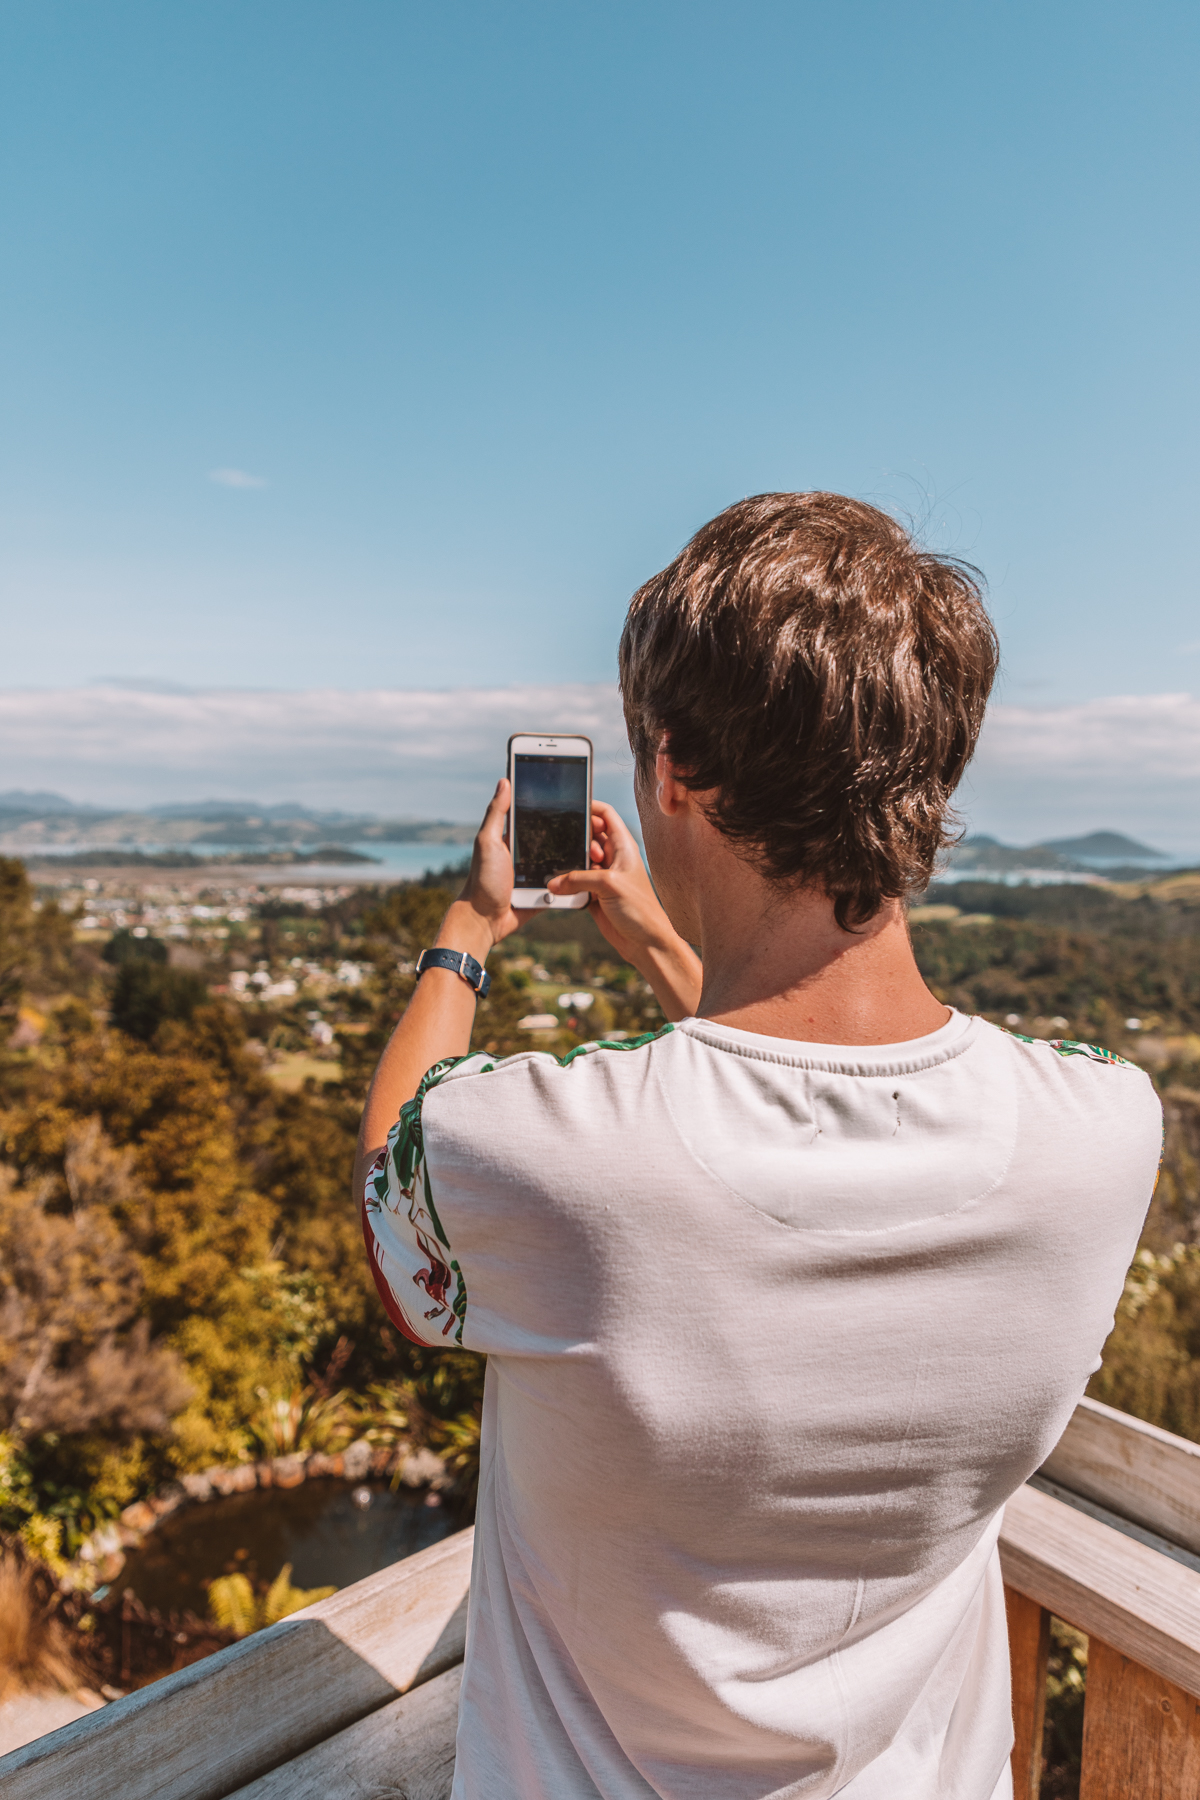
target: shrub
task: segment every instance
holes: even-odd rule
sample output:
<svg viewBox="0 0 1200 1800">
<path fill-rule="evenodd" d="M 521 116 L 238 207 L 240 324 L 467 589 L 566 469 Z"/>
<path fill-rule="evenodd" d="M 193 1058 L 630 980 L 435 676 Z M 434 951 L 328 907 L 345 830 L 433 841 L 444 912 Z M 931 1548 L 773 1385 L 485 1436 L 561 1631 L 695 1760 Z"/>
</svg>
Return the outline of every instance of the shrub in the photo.
<svg viewBox="0 0 1200 1800">
<path fill-rule="evenodd" d="M 1157 1254 L 1147 1248 L 1140 1250 L 1131 1269 L 1117 1310 L 1115 1327 L 1105 1346 L 1103 1365 L 1087 1386 L 1090 1396 L 1192 1440 L 1200 1442 L 1200 1247 L 1179 1245 L 1169 1254 Z"/>
<path fill-rule="evenodd" d="M 249 1421 L 248 1436 L 261 1456 L 268 1458 L 299 1452 L 321 1452 L 344 1446 L 355 1435 L 354 1424 L 347 1405 L 348 1396 L 342 1391 L 325 1396 L 312 1387 L 297 1388 L 286 1394 L 272 1396 L 265 1387 L 257 1390 L 262 1405 Z"/>
<path fill-rule="evenodd" d="M 256 1595 L 248 1577 L 240 1573 L 217 1578 L 209 1585 L 209 1614 L 215 1623 L 241 1637 L 272 1624 L 336 1592 L 335 1585 L 304 1590 L 291 1584 L 292 1564 L 287 1563 L 263 1595 Z"/>
<path fill-rule="evenodd" d="M 17 1693 L 55 1688 L 74 1689 L 82 1683 L 83 1674 L 74 1657 L 69 1631 L 57 1614 L 61 1599 L 50 1571 L 32 1559 L 19 1541 L 0 1538 L 0 1703 Z"/>
</svg>

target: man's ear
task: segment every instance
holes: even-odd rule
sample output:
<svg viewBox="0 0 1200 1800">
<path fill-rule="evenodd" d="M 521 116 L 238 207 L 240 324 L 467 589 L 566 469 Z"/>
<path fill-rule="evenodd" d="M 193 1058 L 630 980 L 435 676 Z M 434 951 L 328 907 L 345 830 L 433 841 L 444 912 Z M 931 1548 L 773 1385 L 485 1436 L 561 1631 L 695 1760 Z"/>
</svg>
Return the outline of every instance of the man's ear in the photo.
<svg viewBox="0 0 1200 1800">
<path fill-rule="evenodd" d="M 676 816 L 690 801 L 689 789 L 679 780 L 669 754 L 665 732 L 656 753 L 655 768 L 655 799 L 660 812 L 669 817 Z"/>
</svg>

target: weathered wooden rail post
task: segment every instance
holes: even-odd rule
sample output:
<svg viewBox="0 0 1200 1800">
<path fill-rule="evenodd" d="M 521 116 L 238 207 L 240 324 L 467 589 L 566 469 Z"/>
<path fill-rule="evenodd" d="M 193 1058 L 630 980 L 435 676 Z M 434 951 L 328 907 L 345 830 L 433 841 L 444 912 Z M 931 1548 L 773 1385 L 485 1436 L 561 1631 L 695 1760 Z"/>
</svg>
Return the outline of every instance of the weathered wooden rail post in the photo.
<svg viewBox="0 0 1200 1800">
<path fill-rule="evenodd" d="M 1089 1635 L 1080 1800 L 1196 1800 L 1200 1793 L 1200 1447 L 1093 1401 L 1083 1401 L 1043 1471 L 1009 1503 L 1001 1539 L 1013 1674 L 1015 1744 L 1012 1763 L 1016 1800 L 1038 1800 L 1050 1613 Z"/>
</svg>

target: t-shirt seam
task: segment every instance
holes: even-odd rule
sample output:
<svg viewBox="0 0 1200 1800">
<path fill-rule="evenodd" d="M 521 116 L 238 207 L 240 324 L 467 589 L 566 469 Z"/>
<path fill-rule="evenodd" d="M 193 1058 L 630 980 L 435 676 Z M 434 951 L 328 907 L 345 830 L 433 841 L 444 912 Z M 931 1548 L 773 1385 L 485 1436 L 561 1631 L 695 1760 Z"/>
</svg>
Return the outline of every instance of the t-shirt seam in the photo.
<svg viewBox="0 0 1200 1800">
<path fill-rule="evenodd" d="M 1012 1040 L 1036 1049 L 1051 1049 L 1062 1060 L 1079 1057 L 1086 1061 L 1106 1067 L 1132 1069 L 1140 1073 L 1145 1073 L 1137 1063 L 1103 1047 L 1084 1040 L 1056 1039 L 1050 1040 L 1034 1038 L 1005 1026 L 994 1025 L 993 1028 Z"/>
<path fill-rule="evenodd" d="M 848 1058 L 844 1061 L 827 1058 L 806 1057 L 768 1049 L 764 1046 L 732 1042 L 715 1034 L 710 1036 L 703 1028 L 704 1021 L 686 1020 L 677 1028 L 681 1035 L 703 1043 L 708 1047 L 753 1061 L 812 1072 L 839 1075 L 854 1079 L 917 1074 L 944 1066 L 968 1050 L 978 1035 L 974 1027 L 987 1022 L 969 1014 L 967 1026 L 954 1041 L 938 1051 L 868 1065 Z"/>
<path fill-rule="evenodd" d="M 422 1098 L 427 1098 L 439 1089 L 447 1093 L 453 1091 L 456 1071 L 467 1063 L 481 1059 L 484 1066 L 468 1071 L 471 1075 L 488 1073 L 498 1076 L 534 1069 L 563 1073 L 592 1064 L 601 1065 L 606 1059 L 599 1053 L 607 1051 L 625 1058 L 641 1050 L 648 1050 L 679 1029 L 669 1022 L 654 1030 L 627 1041 L 601 1039 L 591 1043 L 578 1045 L 561 1057 L 550 1051 L 534 1049 L 516 1052 L 506 1057 L 492 1057 L 484 1051 L 472 1051 L 460 1057 L 447 1060 L 444 1069 Z"/>
</svg>

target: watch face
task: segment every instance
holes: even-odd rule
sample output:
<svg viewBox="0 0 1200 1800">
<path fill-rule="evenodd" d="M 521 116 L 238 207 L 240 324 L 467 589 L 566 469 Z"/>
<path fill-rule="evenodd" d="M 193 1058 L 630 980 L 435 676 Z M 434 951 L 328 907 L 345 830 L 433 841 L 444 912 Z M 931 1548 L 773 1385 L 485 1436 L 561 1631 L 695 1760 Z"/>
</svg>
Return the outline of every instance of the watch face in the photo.
<svg viewBox="0 0 1200 1800">
<path fill-rule="evenodd" d="M 516 887 L 542 889 L 553 876 L 589 866 L 588 757 L 575 755 L 515 753 L 513 760 L 514 876 Z"/>
</svg>

